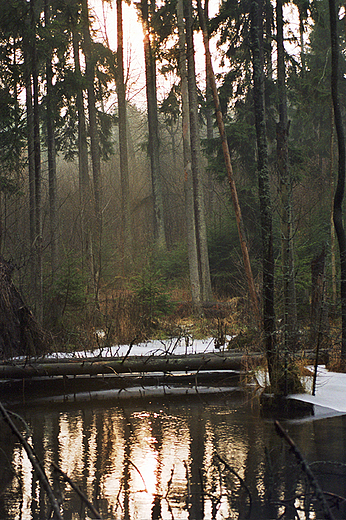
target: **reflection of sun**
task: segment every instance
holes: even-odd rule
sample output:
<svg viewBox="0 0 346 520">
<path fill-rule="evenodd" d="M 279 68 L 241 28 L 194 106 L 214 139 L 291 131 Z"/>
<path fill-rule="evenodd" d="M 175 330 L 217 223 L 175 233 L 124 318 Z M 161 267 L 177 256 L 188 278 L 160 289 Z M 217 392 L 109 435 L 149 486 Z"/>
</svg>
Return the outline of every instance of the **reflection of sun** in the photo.
<svg viewBox="0 0 346 520">
<path fill-rule="evenodd" d="M 61 415 L 59 423 L 60 430 L 58 436 L 58 440 L 60 464 L 60 468 L 69 475 L 72 473 L 76 473 L 81 474 L 84 466 L 84 460 L 83 456 L 84 452 L 83 437 L 83 420 L 81 415 L 74 417 L 66 413 Z"/>
<path fill-rule="evenodd" d="M 189 433 L 186 424 L 182 421 L 173 420 L 164 414 L 142 412 L 133 414 L 131 420 L 131 434 L 125 440 L 123 420 L 115 412 L 112 418 L 111 433 L 108 429 L 108 435 L 111 435 L 111 451 L 107 453 L 107 459 L 106 466 L 103 465 L 102 487 L 102 494 L 107 500 L 110 509 L 114 513 L 121 508 L 120 503 L 124 502 L 124 492 L 123 479 L 127 478 L 130 519 L 150 518 L 154 500 L 156 496 L 163 497 L 167 494 L 167 486 L 173 471 L 172 496 L 172 501 L 177 508 L 175 518 L 179 518 L 180 500 L 174 501 L 186 491 L 186 483 L 184 462 L 189 456 Z M 162 500 L 162 518 L 171 518 L 166 500 Z M 127 463 L 128 473 L 122 471 Z"/>
<path fill-rule="evenodd" d="M 33 479 L 33 473 L 31 464 L 25 450 L 22 446 L 14 448 L 13 457 L 13 468 L 16 475 L 20 476 L 20 484 L 22 497 L 22 501 L 17 500 L 10 505 L 12 506 L 9 512 L 13 515 L 13 518 L 31 518 L 32 483 Z M 14 478 L 12 485 L 12 490 L 13 495 L 17 495 L 18 491 L 18 480 Z"/>
</svg>

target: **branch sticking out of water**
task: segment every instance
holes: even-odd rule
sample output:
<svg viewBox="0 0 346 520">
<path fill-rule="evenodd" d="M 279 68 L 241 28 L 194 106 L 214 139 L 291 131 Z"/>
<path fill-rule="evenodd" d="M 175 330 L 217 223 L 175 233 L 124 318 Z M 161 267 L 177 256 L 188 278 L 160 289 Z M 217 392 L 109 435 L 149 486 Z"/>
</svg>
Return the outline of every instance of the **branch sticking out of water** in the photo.
<svg viewBox="0 0 346 520">
<path fill-rule="evenodd" d="M 102 518 L 99 513 L 93 505 L 88 499 L 85 495 L 74 483 L 68 476 L 68 475 L 61 470 L 54 462 L 51 462 L 52 467 L 53 465 L 54 470 L 58 472 L 63 478 L 72 488 L 79 496 L 81 499 L 87 506 L 90 510 L 94 516 L 94 518 L 98 520 L 102 520 Z"/>
<path fill-rule="evenodd" d="M 297 460 L 301 466 L 302 469 L 306 475 L 314 491 L 316 498 L 320 501 L 323 511 L 325 520 L 335 520 L 334 516 L 330 510 L 324 494 L 308 463 L 294 442 L 288 434 L 282 427 L 277 419 L 274 423 L 278 435 L 284 439 L 290 447 Z"/>
<path fill-rule="evenodd" d="M 46 491 L 48 498 L 55 516 L 56 520 L 63 520 L 60 511 L 59 505 L 56 499 L 47 477 L 33 449 L 25 438 L 20 432 L 16 426 L 13 422 L 9 414 L 4 407 L 0 401 L 0 411 L 5 421 L 9 426 L 24 448 L 33 467 L 36 472 L 44 490 Z"/>
<path fill-rule="evenodd" d="M 228 471 L 237 477 L 241 485 L 242 486 L 243 486 L 247 493 L 249 497 L 249 506 L 248 517 L 249 519 L 251 515 L 252 505 L 252 498 L 251 493 L 248 487 L 245 482 L 239 474 L 225 461 L 216 453 L 216 456 L 219 461 L 223 464 Z"/>
</svg>

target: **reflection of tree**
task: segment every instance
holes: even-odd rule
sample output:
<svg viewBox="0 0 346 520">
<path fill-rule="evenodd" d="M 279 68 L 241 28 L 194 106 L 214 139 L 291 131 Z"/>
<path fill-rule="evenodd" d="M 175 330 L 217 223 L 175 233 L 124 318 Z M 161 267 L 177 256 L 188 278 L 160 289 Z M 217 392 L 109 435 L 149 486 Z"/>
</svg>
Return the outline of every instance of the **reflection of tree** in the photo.
<svg viewBox="0 0 346 520">
<path fill-rule="evenodd" d="M 121 486 L 123 490 L 124 497 L 123 506 L 123 520 L 130 520 L 129 495 L 130 497 L 130 480 L 131 448 L 133 431 L 133 427 L 129 417 L 127 417 L 125 410 L 123 410 L 124 416 L 123 434 L 124 436 L 124 453 L 123 472 L 121 482 Z"/>
<path fill-rule="evenodd" d="M 162 452 L 163 444 L 162 419 L 160 415 L 156 416 L 154 415 L 152 418 L 152 436 L 154 440 L 153 447 L 156 452 L 157 464 L 157 468 L 155 473 L 156 479 L 156 493 L 153 498 L 152 513 L 152 520 L 158 520 L 161 516 L 161 501 L 163 492 L 162 479 Z"/>
<path fill-rule="evenodd" d="M 310 464 L 313 471 L 322 487 L 328 494 L 330 498 L 335 497 L 335 501 L 338 506 L 340 518 L 346 518 L 346 504 L 345 499 L 338 501 L 336 497 L 346 497 L 346 415 L 333 418 L 334 429 L 330 430 L 329 428 L 319 428 L 315 421 L 310 425 L 311 431 L 309 435 L 315 439 L 316 452 L 313 455 L 314 463 Z"/>
<path fill-rule="evenodd" d="M 190 476 L 189 517 L 192 520 L 204 518 L 203 495 L 202 491 L 201 473 L 203 468 L 204 458 L 205 423 L 205 417 L 200 406 L 192 406 L 190 409 L 190 413 L 188 419 L 188 425 L 190 433 Z"/>
<path fill-rule="evenodd" d="M 26 417 L 35 434 L 31 436 L 33 446 L 43 463 L 43 467 L 50 481 L 56 480 L 51 469 L 51 462 L 57 464 L 94 504 L 97 496 L 102 518 L 130 520 L 151 516 L 151 520 L 182 518 L 186 519 L 221 518 L 234 518 L 264 520 L 271 518 L 324 518 L 321 504 L 308 478 L 307 465 L 297 461 L 286 441 L 281 443 L 271 423 L 265 423 L 250 413 L 245 401 L 234 398 L 223 403 L 193 402 L 169 406 L 166 413 L 154 405 L 149 408 L 143 402 L 140 413 L 130 404 L 126 411 L 116 407 L 96 409 L 87 405 L 83 410 L 42 414 L 42 409 L 29 412 Z M 326 518 L 346 519 L 346 463 L 346 417 L 335 417 L 332 429 L 320 420 L 289 425 L 290 433 L 307 460 L 318 460 L 309 465 L 319 483 L 332 514 Z M 0 518 L 12 519 L 27 515 L 32 520 L 47 517 L 49 504 L 31 468 L 23 458 L 23 449 L 19 444 L 13 449 L 11 440 L 8 444 L 12 466 L 16 473 L 4 495 L 0 495 Z M 61 481 L 63 519 L 84 518 L 87 514 L 80 495 Z M 8 441 L 1 427 L 0 438 L 2 447 Z M 185 478 L 184 461 L 188 470 Z"/>
</svg>

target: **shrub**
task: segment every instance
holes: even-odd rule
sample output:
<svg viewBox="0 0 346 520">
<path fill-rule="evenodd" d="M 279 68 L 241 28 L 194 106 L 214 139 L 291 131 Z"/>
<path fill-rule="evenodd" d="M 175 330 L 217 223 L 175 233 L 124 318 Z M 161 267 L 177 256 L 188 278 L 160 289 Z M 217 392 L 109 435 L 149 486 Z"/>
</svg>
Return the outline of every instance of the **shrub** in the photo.
<svg viewBox="0 0 346 520">
<path fill-rule="evenodd" d="M 157 319 L 163 316 L 171 314 L 174 309 L 174 305 L 169 296 L 165 282 L 165 280 L 160 271 L 153 270 L 148 267 L 143 270 L 141 274 L 133 280 L 132 284 L 136 301 L 140 308 L 142 318 L 145 325 L 150 327 L 154 325 Z"/>
</svg>

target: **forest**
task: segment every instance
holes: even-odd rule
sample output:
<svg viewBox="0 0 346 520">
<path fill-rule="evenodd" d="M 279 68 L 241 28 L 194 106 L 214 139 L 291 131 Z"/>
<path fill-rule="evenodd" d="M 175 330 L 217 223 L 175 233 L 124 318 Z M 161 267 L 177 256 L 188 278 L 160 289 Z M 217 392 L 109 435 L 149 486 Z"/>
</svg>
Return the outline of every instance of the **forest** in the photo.
<svg viewBox="0 0 346 520">
<path fill-rule="evenodd" d="M 116 0 L 116 49 L 111 48 L 105 27 L 100 27 L 95 14 L 107 0 L 21 0 L 1 2 L 0 149 L 1 358 L 5 359 L 18 354 L 34 355 L 52 349 L 66 350 L 135 342 L 151 335 L 184 333 L 184 326 L 198 318 L 202 334 L 209 316 L 218 335 L 228 332 L 262 343 L 265 349 L 272 385 L 279 359 L 290 359 L 299 348 L 324 348 L 343 361 L 346 357 L 346 242 L 343 224 L 345 157 L 343 122 L 345 111 L 345 7 L 334 0 L 252 1 L 221 0 L 215 15 L 209 15 L 208 0 L 170 0 L 133 2 L 143 33 L 143 74 L 145 78 L 145 107 L 131 95 L 138 81 L 124 52 L 123 1 Z M 196 46 L 205 56 L 203 75 L 196 72 Z M 43 328 L 27 336 L 32 322 Z M 8 307 L 11 297 L 17 301 L 11 315 Z M 17 321 L 21 323 L 21 333 L 15 332 Z"/>
</svg>

